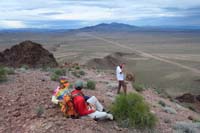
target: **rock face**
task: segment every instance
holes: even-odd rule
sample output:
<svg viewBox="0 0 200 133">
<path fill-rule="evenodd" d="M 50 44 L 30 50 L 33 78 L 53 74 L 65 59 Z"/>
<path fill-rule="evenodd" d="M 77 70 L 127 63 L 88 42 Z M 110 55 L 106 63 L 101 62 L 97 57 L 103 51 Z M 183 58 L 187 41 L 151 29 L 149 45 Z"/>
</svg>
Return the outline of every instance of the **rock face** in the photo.
<svg viewBox="0 0 200 133">
<path fill-rule="evenodd" d="M 89 63 L 85 64 L 87 65 L 85 66 L 92 67 L 99 69 L 115 69 L 116 66 L 121 63 L 120 59 L 115 57 L 111 55 L 109 55 L 105 57 L 101 59 L 102 58 L 95 58 L 87 62 Z"/>
<path fill-rule="evenodd" d="M 0 65 L 3 65 L 15 67 L 19 67 L 23 65 L 27 65 L 30 67 L 42 67 L 46 66 L 50 67 L 54 67 L 58 65 L 53 55 L 47 50 L 42 47 L 43 46 L 39 44 L 31 41 L 25 41 L 17 45 L 15 45 L 9 49 L 7 49 L 1 53 L 0 54 Z"/>
<path fill-rule="evenodd" d="M 183 94 L 182 96 L 176 97 L 177 100 L 181 102 L 192 103 L 194 103 L 196 98 L 195 97 L 195 96 L 189 93 L 185 93 L 187 94 Z"/>
<path fill-rule="evenodd" d="M 91 68 L 104 69 L 111 70 L 115 69 L 115 67 L 121 63 L 124 63 L 125 59 L 123 57 L 124 55 L 128 55 L 131 53 L 126 53 L 116 52 L 114 53 L 113 53 L 104 57 L 105 58 L 95 58 L 88 61 L 85 65 L 89 67 L 89 68 L 93 67 Z"/>
<path fill-rule="evenodd" d="M 187 94 L 184 94 L 180 96 L 176 97 L 177 100 L 182 103 L 188 103 L 192 104 L 195 110 L 195 111 L 200 113 L 200 95 L 194 95 L 189 93 L 185 93 Z"/>
</svg>

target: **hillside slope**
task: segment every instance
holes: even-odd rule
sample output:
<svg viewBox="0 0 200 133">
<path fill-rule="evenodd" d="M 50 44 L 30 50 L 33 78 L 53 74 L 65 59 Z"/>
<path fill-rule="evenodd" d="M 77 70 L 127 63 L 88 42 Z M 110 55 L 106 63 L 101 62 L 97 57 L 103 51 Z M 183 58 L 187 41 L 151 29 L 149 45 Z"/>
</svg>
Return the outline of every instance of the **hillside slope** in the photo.
<svg viewBox="0 0 200 133">
<path fill-rule="evenodd" d="M 30 132 L 41 133 L 52 133 L 56 132 L 60 133 L 69 132 L 73 133 L 76 132 L 85 132 L 94 133 L 92 132 L 101 133 L 132 132 L 138 133 L 138 131 L 134 129 L 130 129 L 118 127 L 116 121 L 109 121 L 97 122 L 93 120 L 88 118 L 76 119 L 65 118 L 60 111 L 59 108 L 51 103 L 51 97 L 53 89 L 58 85 L 58 83 L 50 80 L 50 72 L 44 72 L 40 70 L 28 70 L 24 71 L 17 69 L 15 74 L 8 77 L 8 81 L 0 84 L 0 110 L 1 108 L 0 117 L 0 132 L 10 132 L 15 133 L 20 132 L 26 133 Z M 171 133 L 175 124 L 179 121 L 192 122 L 191 118 L 199 119 L 200 117 L 199 115 L 167 99 L 162 98 L 151 89 L 146 89 L 142 94 L 151 107 L 152 112 L 156 114 L 159 120 L 155 130 L 158 132 L 167 133 Z M 83 69 L 86 73 L 86 75 L 80 78 L 85 81 L 91 79 L 97 82 L 96 90 L 84 90 L 85 93 L 89 95 L 95 95 L 102 102 L 105 107 L 108 107 L 112 102 L 115 99 L 117 83 L 115 79 L 115 75 L 111 73 L 107 72 L 99 71 L 92 69 Z M 166 111 L 158 104 L 161 100 L 166 103 L 169 107 L 175 110 L 174 114 Z M 69 72 L 66 76 L 72 84 L 78 79 L 71 74 Z M 128 83 L 128 92 L 135 92 L 130 83 Z M 42 109 L 45 113 L 42 113 L 41 117 L 37 117 L 38 109 Z"/>
</svg>

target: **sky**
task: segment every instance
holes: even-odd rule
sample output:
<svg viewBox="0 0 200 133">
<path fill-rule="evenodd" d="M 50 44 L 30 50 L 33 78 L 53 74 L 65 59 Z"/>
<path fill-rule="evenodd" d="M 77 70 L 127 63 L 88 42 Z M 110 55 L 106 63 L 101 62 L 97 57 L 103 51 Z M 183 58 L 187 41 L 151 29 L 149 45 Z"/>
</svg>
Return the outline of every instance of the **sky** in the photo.
<svg viewBox="0 0 200 133">
<path fill-rule="evenodd" d="M 74 29 L 89 26 L 95 25 L 101 23 L 107 23 L 116 22 L 129 24 L 139 26 L 200 26 L 200 0 L 0 0 L 0 29 L 30 28 L 53 29 Z"/>
</svg>

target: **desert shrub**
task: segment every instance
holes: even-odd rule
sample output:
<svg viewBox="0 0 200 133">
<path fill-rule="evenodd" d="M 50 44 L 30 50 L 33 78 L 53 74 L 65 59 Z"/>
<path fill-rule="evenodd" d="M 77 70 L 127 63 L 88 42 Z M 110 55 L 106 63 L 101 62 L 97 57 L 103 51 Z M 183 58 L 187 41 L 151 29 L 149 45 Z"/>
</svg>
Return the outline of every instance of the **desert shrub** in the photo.
<svg viewBox="0 0 200 133">
<path fill-rule="evenodd" d="M 192 111 L 196 112 L 196 110 L 194 106 L 190 105 L 187 107 Z"/>
<path fill-rule="evenodd" d="M 113 105 L 111 105 L 110 109 L 117 121 L 121 126 L 126 127 L 145 128 L 153 128 L 155 125 L 157 121 L 157 119 L 154 114 L 151 113 L 148 105 L 144 100 L 144 99 L 141 95 L 134 93 L 130 93 L 126 95 L 124 95 L 122 94 L 117 97 L 116 100 Z"/>
<path fill-rule="evenodd" d="M 61 68 L 54 68 L 56 69 L 52 69 L 51 80 L 55 81 L 59 81 L 60 76 L 62 76 L 66 75 L 66 70 Z"/>
<path fill-rule="evenodd" d="M 166 105 L 164 101 L 161 100 L 157 103 L 159 104 L 163 107 L 167 106 Z"/>
<path fill-rule="evenodd" d="M 51 75 L 51 80 L 54 81 L 59 81 L 60 77 L 60 76 L 54 73 Z"/>
<path fill-rule="evenodd" d="M 136 91 L 140 92 L 144 91 L 145 86 L 144 85 L 139 83 L 134 83 L 133 81 L 132 85 L 134 89 L 135 88 Z"/>
<path fill-rule="evenodd" d="M 14 68 L 5 67 L 4 70 L 5 68 L 6 73 L 10 75 L 11 74 L 15 74 L 15 72 Z"/>
<path fill-rule="evenodd" d="M 160 89 L 155 89 L 155 91 L 157 94 L 161 94 L 162 92 L 162 90 Z"/>
<path fill-rule="evenodd" d="M 55 68 L 54 70 L 53 68 L 53 73 L 57 75 L 62 76 L 66 75 L 66 70 L 61 68 Z"/>
<path fill-rule="evenodd" d="M 82 70 L 78 72 L 80 73 L 79 74 L 82 76 L 86 75 L 84 74 L 86 73 Z"/>
<path fill-rule="evenodd" d="M 36 113 L 37 117 L 41 117 L 44 112 L 44 107 L 40 105 L 40 107 L 39 105 L 36 109 Z"/>
<path fill-rule="evenodd" d="M 79 73 L 76 71 L 72 71 L 71 74 L 76 77 L 79 78 L 81 77 Z"/>
<path fill-rule="evenodd" d="M 200 119 L 196 119 L 192 121 L 195 123 L 200 123 Z"/>
<path fill-rule="evenodd" d="M 80 69 L 80 66 L 76 66 L 75 69 L 78 70 Z"/>
<path fill-rule="evenodd" d="M 53 71 L 52 70 L 52 68 L 45 66 L 43 66 L 41 70 L 47 72 Z"/>
<path fill-rule="evenodd" d="M 96 86 L 96 82 L 92 80 L 88 80 L 90 81 L 87 81 L 87 89 L 94 90 L 95 90 Z"/>
<path fill-rule="evenodd" d="M 24 64 L 24 65 L 21 66 L 21 70 L 22 69 L 28 70 L 29 68 L 29 66 Z"/>
<path fill-rule="evenodd" d="M 7 73 L 5 68 L 4 67 L 0 67 L 0 82 L 6 81 L 7 79 Z"/>
</svg>

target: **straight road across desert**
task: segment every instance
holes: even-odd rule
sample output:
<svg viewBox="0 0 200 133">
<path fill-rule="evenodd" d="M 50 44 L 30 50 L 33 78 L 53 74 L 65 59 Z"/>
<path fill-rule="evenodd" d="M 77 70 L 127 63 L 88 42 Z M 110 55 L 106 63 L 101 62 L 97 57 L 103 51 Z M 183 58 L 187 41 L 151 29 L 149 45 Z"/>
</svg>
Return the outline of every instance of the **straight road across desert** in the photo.
<svg viewBox="0 0 200 133">
<path fill-rule="evenodd" d="M 85 34 L 96 39 L 104 41 L 107 43 L 109 43 L 117 46 L 123 48 L 127 49 L 140 54 L 141 55 L 145 57 L 150 58 L 164 62 L 174 65 L 187 70 L 191 71 L 191 72 L 200 74 L 200 70 L 199 70 L 195 68 L 190 67 L 176 62 L 165 59 L 151 54 L 141 51 L 137 49 L 135 49 L 129 46 L 124 45 L 114 41 L 106 39 L 102 37 L 97 36 L 92 34 L 87 33 L 83 33 Z"/>
</svg>

